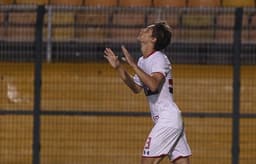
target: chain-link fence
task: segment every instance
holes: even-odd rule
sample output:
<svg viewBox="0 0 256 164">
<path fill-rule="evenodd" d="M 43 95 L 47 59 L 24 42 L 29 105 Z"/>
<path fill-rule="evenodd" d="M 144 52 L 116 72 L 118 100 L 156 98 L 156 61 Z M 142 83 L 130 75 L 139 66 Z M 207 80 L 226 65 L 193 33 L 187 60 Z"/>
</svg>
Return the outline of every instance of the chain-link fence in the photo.
<svg viewBox="0 0 256 164">
<path fill-rule="evenodd" d="M 133 95 L 122 83 L 104 59 L 103 54 L 105 47 L 110 47 L 121 56 L 120 45 L 125 45 L 132 55 L 138 58 L 140 54 L 140 49 L 136 37 L 140 29 L 151 23 L 161 20 L 165 20 L 173 27 L 173 36 L 172 43 L 165 51 L 173 63 L 174 91 L 175 100 L 183 112 L 187 135 L 193 154 L 191 158 L 191 163 L 234 163 L 253 164 L 256 160 L 255 128 L 256 124 L 255 114 L 256 98 L 256 61 L 255 48 L 256 20 L 255 9 L 247 8 L 242 9 L 230 8 L 152 8 L 136 7 L 132 8 L 120 7 L 80 7 L 32 6 L 0 6 L 0 74 L 1 78 L 0 99 L 0 163 L 33 163 L 58 164 L 85 163 L 92 164 L 139 163 L 142 149 L 149 130 L 152 125 L 144 95 Z"/>
</svg>

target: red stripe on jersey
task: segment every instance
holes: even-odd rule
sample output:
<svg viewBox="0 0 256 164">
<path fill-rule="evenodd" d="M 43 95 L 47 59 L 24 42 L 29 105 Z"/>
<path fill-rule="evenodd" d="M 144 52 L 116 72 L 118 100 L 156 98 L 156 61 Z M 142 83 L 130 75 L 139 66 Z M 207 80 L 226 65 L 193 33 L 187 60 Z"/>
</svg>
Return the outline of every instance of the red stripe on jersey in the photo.
<svg viewBox="0 0 256 164">
<path fill-rule="evenodd" d="M 169 85 L 173 85 L 173 79 L 169 79 Z"/>
</svg>

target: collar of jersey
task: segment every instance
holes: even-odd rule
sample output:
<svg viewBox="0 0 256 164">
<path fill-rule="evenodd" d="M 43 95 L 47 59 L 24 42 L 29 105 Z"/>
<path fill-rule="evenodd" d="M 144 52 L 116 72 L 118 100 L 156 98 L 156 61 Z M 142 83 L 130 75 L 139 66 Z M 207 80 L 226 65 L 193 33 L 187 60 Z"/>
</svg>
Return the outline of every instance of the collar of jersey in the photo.
<svg viewBox="0 0 256 164">
<path fill-rule="evenodd" d="M 146 57 L 143 58 L 145 59 L 149 57 L 155 53 L 156 52 L 158 51 L 153 51 Z"/>
</svg>

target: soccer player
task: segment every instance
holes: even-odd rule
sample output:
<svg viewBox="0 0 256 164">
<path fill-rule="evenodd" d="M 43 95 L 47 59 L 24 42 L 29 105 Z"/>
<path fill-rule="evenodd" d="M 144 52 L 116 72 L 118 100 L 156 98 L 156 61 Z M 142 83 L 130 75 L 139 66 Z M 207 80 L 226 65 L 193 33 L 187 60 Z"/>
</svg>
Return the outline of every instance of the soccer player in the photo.
<svg viewBox="0 0 256 164">
<path fill-rule="evenodd" d="M 141 30 L 137 38 L 141 45 L 141 50 L 142 54 L 137 63 L 135 61 L 126 48 L 123 45 L 121 48 L 124 55 L 124 59 L 131 67 L 135 73 L 134 77 L 123 67 L 120 61 L 113 51 L 109 48 L 106 48 L 104 52 L 104 56 L 113 68 L 117 71 L 119 76 L 124 82 L 134 93 L 138 93 L 143 89 L 148 101 L 154 125 L 146 140 L 141 160 L 141 164 L 158 164 L 166 156 L 170 158 L 170 163 L 179 164 L 189 164 L 189 156 L 191 156 L 191 151 L 186 139 L 180 110 L 176 105 L 173 99 L 173 82 L 171 68 L 171 64 L 166 55 L 162 51 L 170 44 L 172 35 L 171 29 L 166 22 L 160 22 L 149 25 Z"/>
</svg>

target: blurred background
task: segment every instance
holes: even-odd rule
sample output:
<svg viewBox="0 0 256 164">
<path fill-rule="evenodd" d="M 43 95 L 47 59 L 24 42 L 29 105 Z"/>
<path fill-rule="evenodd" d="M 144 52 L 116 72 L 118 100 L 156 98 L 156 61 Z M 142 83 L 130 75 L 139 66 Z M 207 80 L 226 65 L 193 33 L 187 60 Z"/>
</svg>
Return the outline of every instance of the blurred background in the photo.
<svg viewBox="0 0 256 164">
<path fill-rule="evenodd" d="M 0 164 L 88 164 L 139 164 L 145 140 L 153 124 L 151 120 L 148 105 L 144 94 L 134 95 L 122 82 L 103 57 L 103 52 L 106 47 L 110 47 L 121 57 L 121 45 L 125 45 L 132 55 L 137 59 L 140 55 L 140 47 L 136 40 L 139 30 L 151 23 L 165 19 L 173 29 L 173 36 L 171 45 L 164 50 L 171 61 L 174 80 L 174 98 L 183 113 L 187 138 L 192 150 L 191 164 L 255 164 L 256 160 L 256 23 L 256 0 L 71 0 L 0 0 Z M 164 159 L 163 163 L 168 163 L 168 159 Z M 133 71 L 124 63 L 126 68 Z"/>
</svg>

